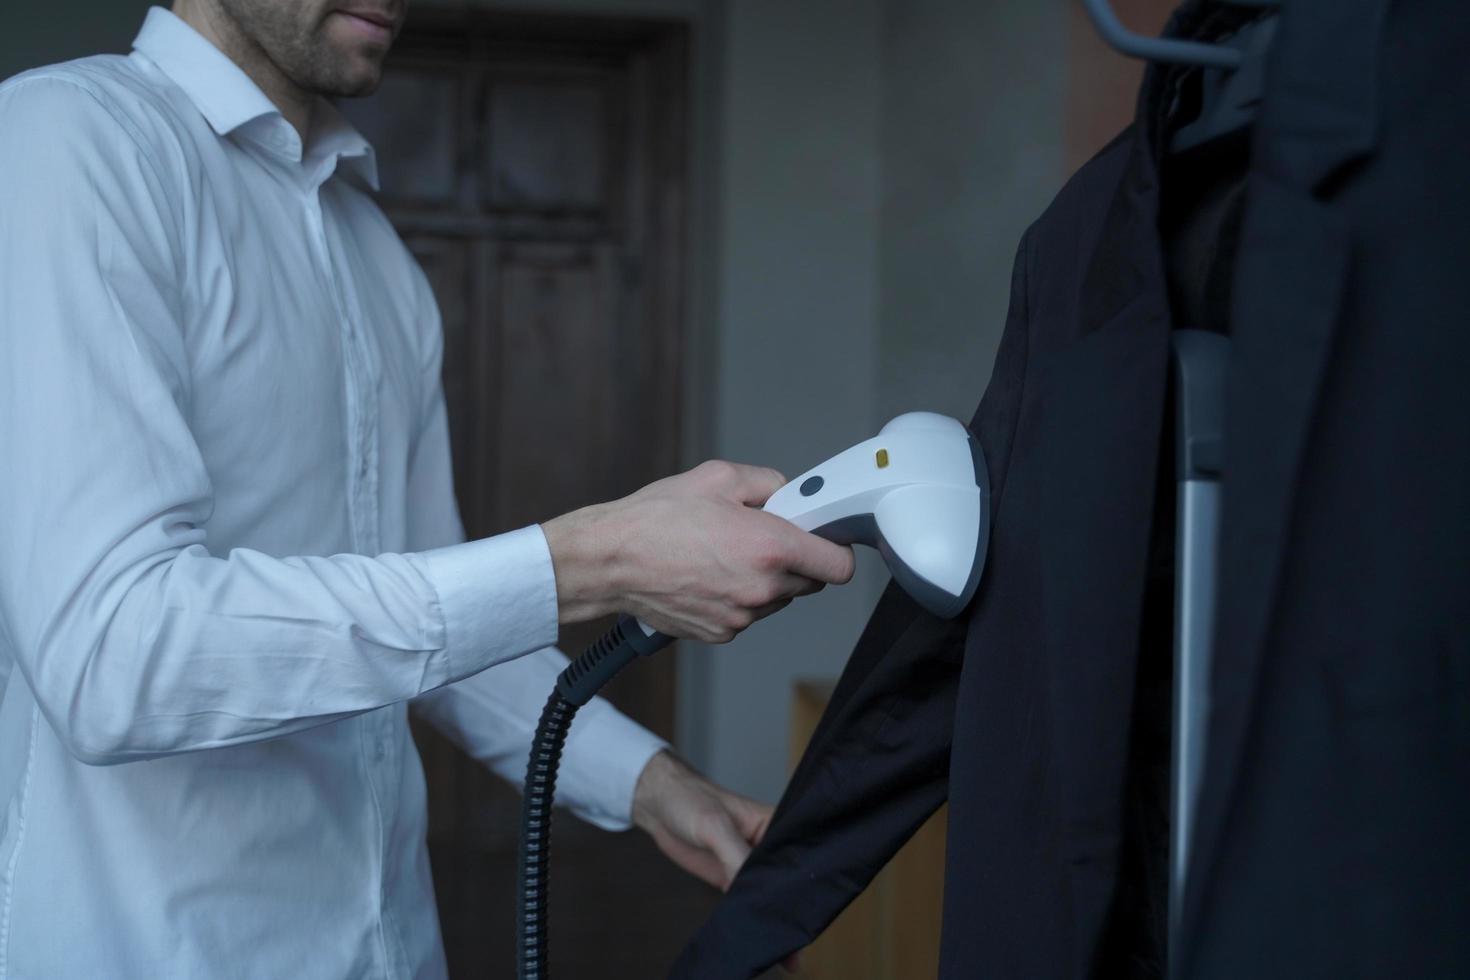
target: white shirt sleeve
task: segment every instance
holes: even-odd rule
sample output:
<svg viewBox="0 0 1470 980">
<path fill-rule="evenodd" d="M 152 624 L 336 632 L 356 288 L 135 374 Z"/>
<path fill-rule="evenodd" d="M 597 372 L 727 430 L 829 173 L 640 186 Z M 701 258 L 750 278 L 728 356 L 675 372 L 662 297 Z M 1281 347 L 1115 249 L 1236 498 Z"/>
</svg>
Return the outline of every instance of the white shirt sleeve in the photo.
<svg viewBox="0 0 1470 980">
<path fill-rule="evenodd" d="M 518 787 L 523 784 L 533 734 L 541 711 L 568 659 L 560 650 L 549 647 L 432 692 L 414 701 L 414 709 L 466 752 Z M 595 698 L 577 712 L 564 750 L 557 785 L 557 802 L 605 830 L 629 828 L 635 785 L 649 759 L 668 744 L 624 715 L 603 698 Z M 422 321 L 431 326 L 424 374 L 423 425 L 417 440 L 409 480 L 409 547 L 437 547 L 462 540 L 463 534 L 453 490 L 452 466 L 444 398 L 440 381 L 442 335 L 436 303 L 421 276 Z"/>
<path fill-rule="evenodd" d="M 554 574 L 539 528 L 423 554 L 279 558 L 248 550 L 213 555 L 204 529 L 212 510 L 211 482 L 186 419 L 191 390 L 181 289 L 186 233 L 167 187 L 136 134 L 88 92 L 65 81 L 44 79 L 10 86 L 0 96 L 0 182 L 6 206 L 0 218 L 0 637 L 57 735 L 82 761 L 108 763 L 274 737 L 412 697 L 554 642 L 557 626 Z"/>
</svg>

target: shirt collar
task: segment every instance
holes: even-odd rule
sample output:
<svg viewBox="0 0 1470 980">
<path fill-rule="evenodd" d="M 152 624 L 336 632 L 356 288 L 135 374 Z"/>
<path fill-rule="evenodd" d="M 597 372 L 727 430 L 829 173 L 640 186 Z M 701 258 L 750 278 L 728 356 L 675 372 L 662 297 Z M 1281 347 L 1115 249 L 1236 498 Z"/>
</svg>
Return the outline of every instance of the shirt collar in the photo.
<svg viewBox="0 0 1470 980">
<path fill-rule="evenodd" d="M 278 127 L 290 128 L 277 108 L 248 75 L 210 41 L 169 10 L 151 6 L 132 48 L 148 59 L 186 94 L 217 134 L 226 137 L 258 121 L 274 116 Z M 319 98 L 314 108 L 309 147 L 302 148 L 294 130 L 283 137 L 259 141 L 299 162 L 308 157 L 323 160 L 333 155 L 340 166 L 352 171 L 375 191 L 379 186 L 374 152 L 370 144 L 327 99 Z"/>
<path fill-rule="evenodd" d="M 349 170 L 361 179 L 375 192 L 379 189 L 375 150 L 369 142 L 330 100 L 319 98 L 314 109 L 310 137 L 310 153 L 317 159 L 336 157 L 338 165 Z"/>
</svg>

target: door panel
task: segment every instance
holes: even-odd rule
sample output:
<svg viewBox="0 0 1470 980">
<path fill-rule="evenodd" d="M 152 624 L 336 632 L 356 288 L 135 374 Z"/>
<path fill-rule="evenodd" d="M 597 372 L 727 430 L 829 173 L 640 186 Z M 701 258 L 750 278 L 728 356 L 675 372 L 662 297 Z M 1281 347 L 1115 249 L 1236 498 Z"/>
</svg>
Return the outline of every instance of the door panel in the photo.
<svg viewBox="0 0 1470 980">
<path fill-rule="evenodd" d="M 486 125 L 493 151 L 484 158 L 484 183 L 490 207 L 505 210 L 606 213 L 613 192 L 607 158 L 619 153 L 610 124 L 608 82 L 618 80 L 594 76 L 546 79 L 501 77 L 491 84 Z"/>
<path fill-rule="evenodd" d="M 376 111 L 369 113 L 354 113 L 353 118 L 374 147 L 385 191 L 394 203 L 414 201 L 427 204 L 453 206 L 458 190 L 457 160 L 460 154 L 458 116 L 459 80 L 453 71 L 429 68 L 389 71 L 372 100 Z"/>
<path fill-rule="evenodd" d="M 501 458 L 494 492 L 499 526 L 517 526 L 599 500 L 617 489 L 607 486 L 605 456 L 617 450 L 618 426 L 607 417 L 617 379 L 606 372 L 615 338 L 611 334 L 613 298 L 602 270 L 607 263 L 605 250 L 589 246 L 540 245 L 509 246 L 499 250 L 492 273 L 498 285 L 499 347 L 497 360 L 502 368 L 497 394 L 501 408 L 494 437 Z M 539 489 L 535 497 L 521 492 L 530 486 Z"/>
</svg>

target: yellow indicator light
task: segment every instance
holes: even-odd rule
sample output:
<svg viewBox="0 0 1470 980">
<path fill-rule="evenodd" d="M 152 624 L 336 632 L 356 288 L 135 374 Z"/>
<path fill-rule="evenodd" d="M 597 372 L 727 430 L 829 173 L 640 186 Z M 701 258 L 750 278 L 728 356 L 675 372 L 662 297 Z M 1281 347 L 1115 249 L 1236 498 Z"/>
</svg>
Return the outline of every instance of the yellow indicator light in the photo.
<svg viewBox="0 0 1470 980">
<path fill-rule="evenodd" d="M 876 462 L 878 469 L 886 468 L 889 464 L 889 455 L 887 449 L 879 449 L 876 453 Z"/>
</svg>

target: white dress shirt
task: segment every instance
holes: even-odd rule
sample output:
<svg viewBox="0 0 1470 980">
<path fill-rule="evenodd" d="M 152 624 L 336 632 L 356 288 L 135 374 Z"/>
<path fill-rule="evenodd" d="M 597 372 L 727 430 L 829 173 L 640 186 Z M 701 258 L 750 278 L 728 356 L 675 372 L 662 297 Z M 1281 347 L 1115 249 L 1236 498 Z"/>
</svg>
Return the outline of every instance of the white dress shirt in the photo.
<svg viewBox="0 0 1470 980">
<path fill-rule="evenodd" d="M 377 186 L 372 148 L 323 101 L 306 144 L 239 67 L 171 13 L 153 7 L 129 56 L 101 56 L 28 72 L 0 85 L 0 977 L 37 978 L 333 978 L 443 976 L 444 966 L 426 851 L 424 781 L 407 723 L 408 703 L 486 764 L 519 781 L 535 721 L 560 667 L 554 572 L 538 527 L 465 545 L 453 498 L 436 307 L 425 278 L 365 189 Z M 636 776 L 662 743 L 600 701 L 582 710 L 563 758 L 560 798 L 604 828 L 627 826 Z"/>
</svg>

